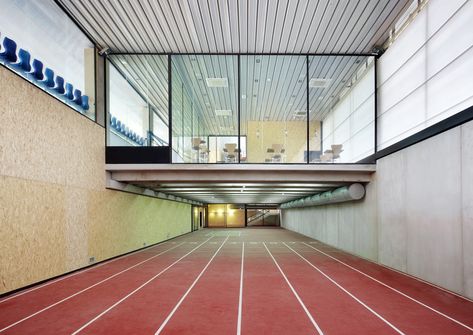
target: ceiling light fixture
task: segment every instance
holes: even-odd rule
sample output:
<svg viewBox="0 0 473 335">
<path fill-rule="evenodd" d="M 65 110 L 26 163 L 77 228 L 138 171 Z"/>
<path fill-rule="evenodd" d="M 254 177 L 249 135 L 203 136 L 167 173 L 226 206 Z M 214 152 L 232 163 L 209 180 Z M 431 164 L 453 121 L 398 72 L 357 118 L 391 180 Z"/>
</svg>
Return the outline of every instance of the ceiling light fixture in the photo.
<svg viewBox="0 0 473 335">
<path fill-rule="evenodd" d="M 206 82 L 208 87 L 215 88 L 221 88 L 228 87 L 228 79 L 226 78 L 220 78 L 217 77 L 213 78 L 206 78 Z"/>
<path fill-rule="evenodd" d="M 309 87 L 312 88 L 326 88 L 329 84 L 331 80 L 332 79 L 326 78 L 311 78 L 309 82 Z"/>
</svg>

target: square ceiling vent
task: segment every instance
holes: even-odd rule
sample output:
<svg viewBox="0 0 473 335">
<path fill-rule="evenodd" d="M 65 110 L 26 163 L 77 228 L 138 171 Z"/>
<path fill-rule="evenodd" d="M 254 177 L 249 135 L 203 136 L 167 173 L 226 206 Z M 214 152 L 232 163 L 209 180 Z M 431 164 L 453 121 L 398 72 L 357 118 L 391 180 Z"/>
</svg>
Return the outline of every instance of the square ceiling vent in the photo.
<svg viewBox="0 0 473 335">
<path fill-rule="evenodd" d="M 232 110 L 228 110 L 218 109 L 219 110 L 215 110 L 215 115 L 218 116 L 232 116 Z"/>
<path fill-rule="evenodd" d="M 309 87 L 312 88 L 325 88 L 329 85 L 330 81 L 330 79 L 320 78 L 311 78 L 309 82 Z"/>
<path fill-rule="evenodd" d="M 228 79 L 226 78 L 206 78 L 206 82 L 208 87 L 213 88 L 224 87 L 228 87 Z"/>
</svg>

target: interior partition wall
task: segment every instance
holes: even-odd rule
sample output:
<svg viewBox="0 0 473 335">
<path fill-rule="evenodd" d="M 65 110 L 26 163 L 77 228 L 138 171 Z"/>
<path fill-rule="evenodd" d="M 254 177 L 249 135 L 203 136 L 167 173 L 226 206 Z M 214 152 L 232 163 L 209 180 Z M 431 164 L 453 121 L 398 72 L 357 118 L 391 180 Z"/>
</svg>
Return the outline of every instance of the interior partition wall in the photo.
<svg viewBox="0 0 473 335">
<path fill-rule="evenodd" d="M 375 152 L 375 56 L 364 55 L 222 54 L 115 54 L 108 56 L 108 79 L 107 83 L 109 120 L 108 146 L 160 146 L 169 148 L 172 163 L 262 164 L 355 163 Z"/>
</svg>

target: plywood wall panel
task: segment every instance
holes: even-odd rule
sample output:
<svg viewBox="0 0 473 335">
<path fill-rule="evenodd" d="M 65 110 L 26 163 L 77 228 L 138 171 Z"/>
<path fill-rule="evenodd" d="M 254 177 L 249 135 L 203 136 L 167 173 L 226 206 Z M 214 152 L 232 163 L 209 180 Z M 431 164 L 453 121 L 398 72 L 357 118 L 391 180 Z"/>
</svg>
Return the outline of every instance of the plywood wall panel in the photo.
<svg viewBox="0 0 473 335">
<path fill-rule="evenodd" d="M 64 202 L 64 191 L 62 187 L 56 185 L 9 177 L 0 176 L 0 200 L 2 211 L 0 230 L 1 241 L 0 246 L 0 293 L 14 289 L 65 272 L 66 248 L 66 242 L 64 228 L 65 217 Z"/>
<path fill-rule="evenodd" d="M 58 184 L 100 189 L 104 187 L 104 134 L 102 128 L 11 72 L 3 67 L 0 70 L 0 99 L 1 103 L 0 112 L 0 131 L 1 137 L 0 142 L 1 154 L 0 175 L 4 175 Z"/>
<path fill-rule="evenodd" d="M 191 205 L 105 189 L 104 129 L 11 72 L 0 66 L 0 191 L 0 294 L 89 265 L 89 257 L 95 257 L 95 262 L 106 259 L 189 232 L 191 228 Z"/>
</svg>

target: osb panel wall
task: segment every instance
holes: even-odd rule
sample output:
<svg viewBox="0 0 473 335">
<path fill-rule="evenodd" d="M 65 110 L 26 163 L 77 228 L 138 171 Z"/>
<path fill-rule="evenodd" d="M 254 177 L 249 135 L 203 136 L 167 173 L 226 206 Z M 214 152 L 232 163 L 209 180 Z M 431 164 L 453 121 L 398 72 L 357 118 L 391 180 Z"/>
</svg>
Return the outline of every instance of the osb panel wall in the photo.
<svg viewBox="0 0 473 335">
<path fill-rule="evenodd" d="M 167 201 L 105 189 L 104 154 L 104 129 L 80 115 L 3 67 L 0 67 L 0 277 L 0 294 L 5 292 L 88 265 L 90 256 L 99 261 L 191 231 L 191 210 L 190 205 Z"/>
</svg>

